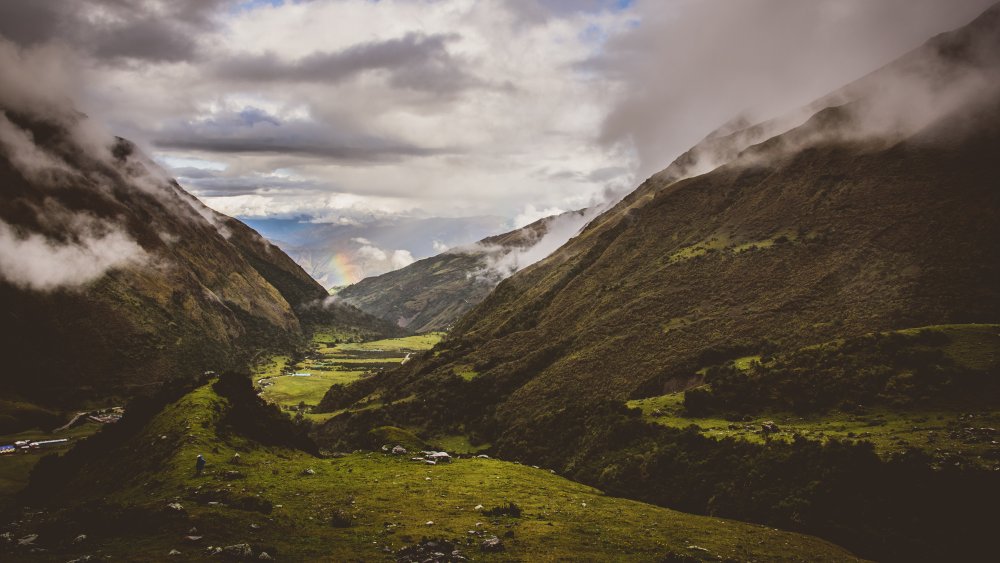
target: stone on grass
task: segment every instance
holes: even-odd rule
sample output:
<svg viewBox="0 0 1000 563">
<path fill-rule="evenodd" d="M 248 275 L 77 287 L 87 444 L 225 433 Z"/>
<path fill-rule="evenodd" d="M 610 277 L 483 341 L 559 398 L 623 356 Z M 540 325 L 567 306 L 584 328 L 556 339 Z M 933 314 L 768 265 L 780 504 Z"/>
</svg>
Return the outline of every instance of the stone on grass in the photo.
<svg viewBox="0 0 1000 563">
<path fill-rule="evenodd" d="M 502 540 L 496 536 L 492 536 L 483 540 L 480 545 L 480 550 L 484 552 L 491 553 L 500 552 L 504 550 L 504 546 Z"/>
<path fill-rule="evenodd" d="M 238 558 L 250 558 L 254 555 L 251 546 L 245 542 L 224 547 L 221 552 L 228 556 Z"/>
</svg>

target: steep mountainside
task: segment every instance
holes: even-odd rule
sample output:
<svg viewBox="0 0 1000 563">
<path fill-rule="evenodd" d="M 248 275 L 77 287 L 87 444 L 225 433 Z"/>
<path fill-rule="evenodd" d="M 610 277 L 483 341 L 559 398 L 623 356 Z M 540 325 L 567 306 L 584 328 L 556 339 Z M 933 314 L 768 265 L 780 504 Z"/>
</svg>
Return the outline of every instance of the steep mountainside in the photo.
<svg viewBox="0 0 1000 563">
<path fill-rule="evenodd" d="M 707 368 L 739 358 L 768 355 L 886 330 L 945 324 L 994 323 L 1000 318 L 1000 163 L 1000 6 L 995 6 L 966 27 L 938 36 L 902 59 L 790 116 L 737 131 L 720 130 L 648 181 L 549 258 L 509 278 L 457 324 L 449 337 L 431 353 L 377 381 L 330 389 L 323 407 L 335 411 L 367 396 L 382 407 L 343 413 L 326 423 L 326 439 L 336 443 L 356 429 L 389 423 L 434 433 L 444 426 L 490 444 L 499 455 L 552 466 L 613 491 L 688 509 L 801 527 L 881 558 L 927 558 L 984 547 L 975 516 L 1000 489 L 993 473 L 961 476 L 930 472 L 917 456 L 880 465 L 870 449 L 796 439 L 791 445 L 740 445 L 650 426 L 623 405 L 627 400 L 663 396 L 704 384 Z M 901 389 L 922 372 L 888 362 L 897 377 L 886 389 L 890 396 L 908 396 Z M 982 494 L 961 506 L 948 504 L 977 482 Z M 917 490 L 929 492 L 919 508 L 904 501 Z M 947 385 L 964 385 L 957 376 Z"/>
<path fill-rule="evenodd" d="M 416 332 L 425 332 L 445 329 L 483 300 L 500 281 L 518 267 L 517 258 L 540 242 L 548 234 L 551 225 L 582 224 L 589 214 L 582 210 L 545 218 L 510 232 L 486 238 L 473 245 L 456 248 L 388 273 L 368 278 L 338 291 L 337 298 L 366 312 Z"/>
<path fill-rule="evenodd" d="M 380 335 L 399 330 L 349 307 L 323 308 L 326 292 L 285 254 L 242 223 L 209 210 L 170 179 L 127 141 L 97 135 L 83 116 L 54 107 L 4 107 L 0 114 L 0 275 L 0 308 L 5 329 L 0 349 L 7 365 L 0 383 L 6 399 L 21 399 L 55 406 L 75 404 L 96 396 L 106 402 L 111 394 L 130 394 L 168 379 L 242 364 L 256 348 L 289 346 L 301 336 L 304 321 L 352 326 Z"/>
</svg>

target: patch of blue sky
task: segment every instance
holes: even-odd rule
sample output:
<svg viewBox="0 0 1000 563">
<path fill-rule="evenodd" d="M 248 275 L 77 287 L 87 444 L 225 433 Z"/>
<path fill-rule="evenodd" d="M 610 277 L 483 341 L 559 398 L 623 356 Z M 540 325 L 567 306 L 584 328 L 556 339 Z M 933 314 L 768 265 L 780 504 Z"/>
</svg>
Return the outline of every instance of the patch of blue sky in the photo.
<svg viewBox="0 0 1000 563">
<path fill-rule="evenodd" d="M 234 5 L 231 9 L 233 12 L 250 11 L 263 6 L 280 7 L 287 2 L 284 0 L 245 0 Z"/>
</svg>

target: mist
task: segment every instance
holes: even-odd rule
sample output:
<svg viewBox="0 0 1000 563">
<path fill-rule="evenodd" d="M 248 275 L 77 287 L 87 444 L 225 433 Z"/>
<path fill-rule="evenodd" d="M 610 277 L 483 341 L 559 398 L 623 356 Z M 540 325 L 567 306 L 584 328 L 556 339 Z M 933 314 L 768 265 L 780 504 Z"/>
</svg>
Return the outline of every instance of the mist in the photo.
<svg viewBox="0 0 1000 563">
<path fill-rule="evenodd" d="M 529 226 L 522 231 L 524 238 L 517 246 L 479 243 L 447 251 L 482 255 L 483 263 L 481 268 L 469 274 L 469 277 L 494 285 L 516 273 L 546 258 L 556 250 L 582 231 L 587 224 L 606 209 L 606 204 L 578 211 L 563 213 L 542 219 L 538 222 L 540 226 L 536 229 Z"/>
<path fill-rule="evenodd" d="M 752 124 L 785 115 L 876 69 L 923 43 L 930 36 L 964 25 L 994 2 L 990 0 L 820 0 L 805 2 L 793 0 L 639 1 L 635 7 L 639 23 L 634 31 L 610 39 L 604 53 L 594 58 L 587 67 L 619 83 L 621 92 L 602 124 L 600 140 L 607 145 L 629 145 L 638 157 L 638 178 L 651 176 L 718 127 L 739 116 Z M 808 115 L 799 115 L 800 124 Z"/>
<path fill-rule="evenodd" d="M 20 234 L 6 222 L 0 221 L 0 278 L 22 288 L 41 291 L 81 287 L 101 277 L 110 270 L 128 266 L 139 266 L 148 261 L 149 256 L 135 241 L 121 230 L 116 229 L 105 232 L 96 231 L 79 234 L 76 241 L 65 243 L 56 242 L 40 234 Z"/>
</svg>

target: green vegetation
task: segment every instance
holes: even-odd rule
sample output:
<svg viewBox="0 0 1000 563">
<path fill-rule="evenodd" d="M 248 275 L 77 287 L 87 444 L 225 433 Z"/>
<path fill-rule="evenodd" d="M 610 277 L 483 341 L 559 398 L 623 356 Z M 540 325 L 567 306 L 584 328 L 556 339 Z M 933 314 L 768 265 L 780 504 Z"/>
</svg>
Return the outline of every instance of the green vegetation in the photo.
<svg viewBox="0 0 1000 563">
<path fill-rule="evenodd" d="M 366 376 L 371 377 L 387 368 L 400 364 L 409 355 L 418 354 L 430 349 L 442 339 L 444 333 L 434 333 L 371 341 L 355 341 L 346 338 L 342 332 L 327 330 L 314 334 L 312 352 L 295 361 L 285 356 L 275 356 L 262 361 L 254 368 L 254 380 L 262 386 L 262 397 L 288 410 L 301 410 L 305 417 L 314 421 L 322 421 L 329 418 L 329 414 L 309 412 L 317 406 L 332 386 L 348 384 Z M 309 376 L 294 376 L 295 372 Z"/>
<path fill-rule="evenodd" d="M 767 412 L 731 419 L 719 417 L 692 417 L 685 412 L 683 391 L 658 397 L 628 401 L 627 407 L 641 409 L 645 420 L 677 429 L 696 427 L 702 435 L 715 439 L 734 438 L 760 444 L 775 440 L 789 442 L 799 438 L 818 441 L 869 442 L 884 460 L 911 450 L 926 451 L 933 459 L 936 467 L 958 464 L 991 469 L 1000 466 L 1000 450 L 994 442 L 996 434 L 978 428 L 997 428 L 1000 424 L 1000 411 L 910 410 L 904 411 L 882 408 L 850 413 L 834 410 L 819 414 L 801 415 L 785 412 Z M 779 431 L 772 433 L 763 430 L 766 421 L 777 425 Z"/>
<path fill-rule="evenodd" d="M 239 393 L 222 395 L 211 386 L 203 386 L 169 405 L 115 443 L 101 442 L 104 449 L 76 457 L 86 459 L 61 483 L 57 472 L 37 482 L 35 502 L 58 497 L 61 508 L 34 519 L 18 533 L 40 533 L 36 544 L 48 550 L 44 558 L 70 559 L 85 554 L 130 559 L 160 559 L 176 548 L 186 560 L 208 559 L 207 547 L 249 543 L 255 554 L 262 550 L 281 560 L 341 560 L 378 559 L 431 538 L 451 542 L 464 556 L 482 560 L 650 561 L 672 553 L 703 561 L 721 558 L 772 560 L 856 561 L 849 553 L 816 538 L 713 517 L 694 516 L 614 497 L 539 469 L 491 459 L 460 459 L 433 467 L 384 453 L 353 454 L 324 459 L 281 444 L 263 445 L 225 422 L 236 408 L 249 409 L 244 416 L 268 418 Z M 496 536 L 505 548 L 499 553 L 481 552 L 481 541 Z M 194 457 L 204 453 L 209 463 L 202 476 L 194 476 Z M 89 536 L 85 544 L 71 543 L 80 532 Z M 235 453 L 241 454 L 239 464 L 228 463 Z M 170 510 L 168 503 L 180 502 L 181 510 Z M 35 557 L 23 549 L 20 561 Z M 182 539 L 193 534 L 201 537 L 194 542 Z"/>
<path fill-rule="evenodd" d="M 804 414 L 821 413 L 834 408 L 854 413 L 876 406 L 913 410 L 939 408 L 978 409 L 996 407 L 995 398 L 1000 395 L 1000 325 L 951 325 L 944 327 L 927 327 L 861 336 L 803 348 L 760 361 L 744 358 L 708 369 L 705 373 L 706 386 L 689 390 L 684 398 L 687 411 L 694 416 L 715 413 L 751 414 L 766 410 Z"/>
<path fill-rule="evenodd" d="M 59 439 L 69 439 L 68 443 L 49 446 L 42 449 L 33 449 L 22 452 L 0 456 L 0 509 L 7 508 L 7 504 L 13 500 L 13 496 L 27 484 L 30 472 L 42 457 L 52 454 L 61 455 L 70 450 L 78 441 L 91 435 L 100 429 L 100 425 L 91 422 L 87 422 L 66 430 L 58 432 L 49 432 L 38 429 L 28 430 L 17 433 L 0 436 L 0 445 L 7 445 L 22 440 L 41 441 Z"/>
</svg>

